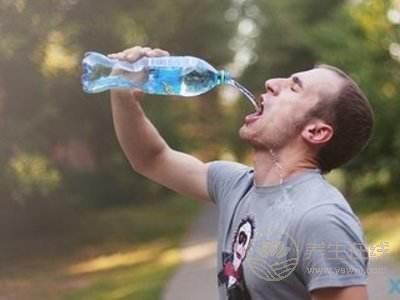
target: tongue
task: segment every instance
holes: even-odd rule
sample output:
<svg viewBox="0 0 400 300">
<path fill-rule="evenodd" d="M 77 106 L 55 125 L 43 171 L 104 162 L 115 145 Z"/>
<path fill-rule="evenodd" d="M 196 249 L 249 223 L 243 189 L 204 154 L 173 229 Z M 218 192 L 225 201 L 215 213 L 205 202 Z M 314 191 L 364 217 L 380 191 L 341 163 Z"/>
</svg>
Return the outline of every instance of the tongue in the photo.
<svg viewBox="0 0 400 300">
<path fill-rule="evenodd" d="M 246 116 L 245 118 L 245 122 L 248 123 L 252 122 L 256 120 L 261 116 L 260 112 L 256 112 L 252 113 Z"/>
</svg>

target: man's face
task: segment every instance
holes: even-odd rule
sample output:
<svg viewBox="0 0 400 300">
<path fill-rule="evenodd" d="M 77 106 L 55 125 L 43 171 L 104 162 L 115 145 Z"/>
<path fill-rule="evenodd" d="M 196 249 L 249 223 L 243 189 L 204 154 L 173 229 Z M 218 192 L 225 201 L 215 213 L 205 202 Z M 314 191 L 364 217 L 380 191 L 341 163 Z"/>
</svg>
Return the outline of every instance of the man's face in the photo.
<svg viewBox="0 0 400 300">
<path fill-rule="evenodd" d="M 336 74 L 333 71 L 321 68 L 316 68 L 307 71 L 296 73 L 288 78 L 279 78 L 271 79 L 265 82 L 265 92 L 260 96 L 263 108 L 261 114 L 253 114 L 246 116 L 244 123 L 239 132 L 241 138 L 247 141 L 256 148 L 272 148 L 276 150 L 282 149 L 291 141 L 299 136 L 306 123 L 305 117 L 307 113 L 319 100 L 324 101 L 329 101 L 329 96 L 339 91 L 343 80 Z"/>
</svg>

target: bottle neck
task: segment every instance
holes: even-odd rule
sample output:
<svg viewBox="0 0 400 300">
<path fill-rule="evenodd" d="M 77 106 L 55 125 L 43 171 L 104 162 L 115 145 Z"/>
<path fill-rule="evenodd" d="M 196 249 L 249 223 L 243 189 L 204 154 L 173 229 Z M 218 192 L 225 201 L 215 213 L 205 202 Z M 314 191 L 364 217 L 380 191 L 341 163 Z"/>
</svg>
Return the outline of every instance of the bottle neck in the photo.
<svg viewBox="0 0 400 300">
<path fill-rule="evenodd" d="M 218 78 L 219 84 L 231 84 L 232 80 L 232 78 L 228 71 L 222 70 L 218 72 Z"/>
</svg>

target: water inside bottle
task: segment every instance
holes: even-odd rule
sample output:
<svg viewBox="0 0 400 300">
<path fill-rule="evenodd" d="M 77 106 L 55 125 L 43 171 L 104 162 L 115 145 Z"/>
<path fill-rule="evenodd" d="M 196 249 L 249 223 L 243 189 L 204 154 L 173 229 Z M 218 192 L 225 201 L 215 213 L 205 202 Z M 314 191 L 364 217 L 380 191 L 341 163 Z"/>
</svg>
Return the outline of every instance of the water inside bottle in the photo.
<svg viewBox="0 0 400 300">
<path fill-rule="evenodd" d="M 88 93 L 96 93 L 115 88 L 138 88 L 149 94 L 168 95 L 193 96 L 203 94 L 220 84 L 228 84 L 239 90 L 254 107 L 258 112 L 259 108 L 254 95 L 234 79 L 230 77 L 229 73 L 222 71 L 219 72 L 205 62 L 195 63 L 198 59 L 187 57 L 172 57 L 158 58 L 154 61 L 149 60 L 143 61 L 139 61 L 134 64 L 116 59 L 112 59 L 97 53 L 87 52 L 82 63 L 83 71 L 81 78 L 84 91 Z"/>
<path fill-rule="evenodd" d="M 253 93 L 252 93 L 242 85 L 238 82 L 235 80 L 231 79 L 228 83 L 238 89 L 248 100 L 254 107 L 258 112 L 259 108 L 259 107 L 256 101 L 256 98 Z"/>
</svg>

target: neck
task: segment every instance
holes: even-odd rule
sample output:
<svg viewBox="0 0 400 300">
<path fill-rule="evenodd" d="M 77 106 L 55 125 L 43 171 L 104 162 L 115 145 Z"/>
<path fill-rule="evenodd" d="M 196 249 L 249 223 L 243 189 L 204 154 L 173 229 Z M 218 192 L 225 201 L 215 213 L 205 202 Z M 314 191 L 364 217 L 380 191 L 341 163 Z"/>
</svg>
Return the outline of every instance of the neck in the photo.
<svg viewBox="0 0 400 300">
<path fill-rule="evenodd" d="M 304 172 L 304 171 L 318 168 L 316 161 L 310 157 L 309 153 L 300 149 L 292 147 L 287 147 L 278 151 L 269 149 L 255 149 L 254 160 L 254 166 L 255 172 L 254 181 L 257 186 L 267 186 L 280 184 L 283 181 L 289 177 Z"/>
</svg>

